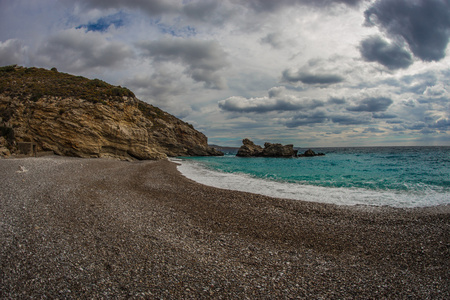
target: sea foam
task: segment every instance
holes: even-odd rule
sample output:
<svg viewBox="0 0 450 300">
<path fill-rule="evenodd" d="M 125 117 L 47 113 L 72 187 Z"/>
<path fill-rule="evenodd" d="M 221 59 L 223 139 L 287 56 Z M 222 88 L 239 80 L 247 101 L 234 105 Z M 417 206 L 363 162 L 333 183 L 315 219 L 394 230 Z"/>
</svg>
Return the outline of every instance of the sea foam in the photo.
<svg viewBox="0 0 450 300">
<path fill-rule="evenodd" d="M 178 170 L 186 177 L 199 183 L 217 188 L 247 192 L 265 195 L 272 197 L 342 205 L 358 205 L 381 206 L 399 207 L 406 208 L 434 206 L 444 204 L 449 204 L 450 201 L 447 193 L 440 193 L 433 191 L 424 191 L 423 193 L 403 191 L 372 190 L 361 188 L 333 187 L 324 187 L 306 184 L 274 181 L 267 179 L 256 178 L 247 174 L 237 173 L 227 173 L 213 170 L 206 168 L 200 163 L 190 160 L 174 159 L 178 164 Z"/>
</svg>

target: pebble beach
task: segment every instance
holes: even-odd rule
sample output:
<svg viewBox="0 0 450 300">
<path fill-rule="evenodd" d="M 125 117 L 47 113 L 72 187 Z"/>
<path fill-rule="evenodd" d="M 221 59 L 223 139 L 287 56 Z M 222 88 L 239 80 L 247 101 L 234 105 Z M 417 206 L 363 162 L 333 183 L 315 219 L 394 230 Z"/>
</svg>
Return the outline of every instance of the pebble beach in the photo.
<svg viewBox="0 0 450 300">
<path fill-rule="evenodd" d="M 37 158 L 0 159 L 0 299 L 64 299 L 81 298 L 104 299 L 321 299 L 450 299 L 449 251 L 450 233 L 450 206 L 408 209 L 364 206 L 343 206 L 274 198 L 255 194 L 220 189 L 201 185 L 182 176 L 174 163 L 166 160 L 129 162 L 106 159 L 87 159 L 50 156 Z"/>
</svg>

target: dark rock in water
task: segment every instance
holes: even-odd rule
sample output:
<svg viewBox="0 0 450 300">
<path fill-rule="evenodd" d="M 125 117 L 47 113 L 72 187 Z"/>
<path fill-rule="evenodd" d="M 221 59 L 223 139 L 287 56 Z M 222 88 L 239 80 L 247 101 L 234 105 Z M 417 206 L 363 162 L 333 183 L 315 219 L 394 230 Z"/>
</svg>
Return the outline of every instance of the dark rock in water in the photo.
<svg viewBox="0 0 450 300">
<path fill-rule="evenodd" d="M 306 151 L 305 151 L 303 155 L 308 157 L 312 156 L 316 156 L 316 154 L 313 150 L 309 149 Z"/>
<path fill-rule="evenodd" d="M 244 139 L 243 144 L 238 151 L 236 156 L 245 157 L 297 157 L 297 150 L 294 150 L 292 144 L 288 145 L 275 144 L 269 143 L 265 143 L 264 148 L 258 145 L 256 145 L 248 139 Z"/>
<path fill-rule="evenodd" d="M 304 154 L 299 155 L 299 157 L 310 157 L 319 156 L 323 156 L 326 154 L 322 153 L 315 153 L 313 150 L 309 149 L 308 150 L 303 153 Z"/>
<path fill-rule="evenodd" d="M 261 156 L 268 157 L 296 157 L 297 155 L 297 150 L 294 150 L 292 144 L 286 145 L 278 144 L 266 143 L 265 142 L 263 151 L 261 155 Z"/>
<path fill-rule="evenodd" d="M 239 149 L 236 155 L 236 156 L 245 157 L 251 157 L 260 156 L 261 152 L 262 154 L 263 149 L 261 146 L 257 145 L 256 145 L 251 141 L 248 139 L 244 139 L 243 142 L 243 144 Z"/>
</svg>

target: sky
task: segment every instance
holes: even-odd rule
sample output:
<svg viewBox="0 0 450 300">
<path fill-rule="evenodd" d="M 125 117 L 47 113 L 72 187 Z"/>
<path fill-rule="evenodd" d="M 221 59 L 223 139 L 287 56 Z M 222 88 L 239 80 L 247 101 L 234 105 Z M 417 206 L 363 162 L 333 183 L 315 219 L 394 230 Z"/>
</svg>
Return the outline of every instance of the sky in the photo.
<svg viewBox="0 0 450 300">
<path fill-rule="evenodd" d="M 0 66 L 15 64 L 48 68 L 56 67 L 59 71 L 103 80 L 111 84 L 125 86 L 134 92 L 139 99 L 156 106 L 192 124 L 207 136 L 209 143 L 226 146 L 239 146 L 245 137 L 260 145 L 266 142 L 292 144 L 297 147 L 450 145 L 450 49 L 448 45 L 450 33 L 450 0 L 217 0 L 0 0 Z"/>
</svg>

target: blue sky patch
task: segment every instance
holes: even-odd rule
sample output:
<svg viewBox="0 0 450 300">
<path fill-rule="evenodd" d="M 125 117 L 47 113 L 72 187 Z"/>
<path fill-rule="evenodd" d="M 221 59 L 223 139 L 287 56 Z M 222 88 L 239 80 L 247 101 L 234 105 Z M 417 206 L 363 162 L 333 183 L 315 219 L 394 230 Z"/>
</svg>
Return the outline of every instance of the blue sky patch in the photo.
<svg viewBox="0 0 450 300">
<path fill-rule="evenodd" d="M 87 24 L 80 25 L 75 29 L 85 28 L 87 32 L 88 31 L 96 31 L 103 32 L 107 31 L 110 26 L 113 25 L 117 28 L 121 27 L 125 25 L 125 17 L 123 13 L 120 12 L 115 14 L 108 16 L 100 18 L 95 22 L 90 22 Z"/>
</svg>

